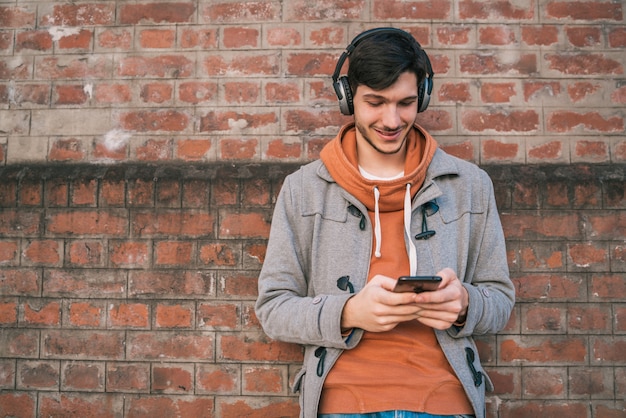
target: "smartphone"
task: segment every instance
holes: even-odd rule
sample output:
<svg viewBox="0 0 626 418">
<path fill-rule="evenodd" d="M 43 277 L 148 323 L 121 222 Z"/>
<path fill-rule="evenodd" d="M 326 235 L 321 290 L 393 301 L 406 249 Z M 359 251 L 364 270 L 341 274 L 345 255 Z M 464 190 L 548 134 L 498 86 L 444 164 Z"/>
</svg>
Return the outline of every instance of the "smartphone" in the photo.
<svg viewBox="0 0 626 418">
<path fill-rule="evenodd" d="M 393 290 L 395 292 L 411 292 L 420 293 L 426 291 L 431 291 L 437 289 L 442 280 L 441 276 L 400 276 Z"/>
</svg>

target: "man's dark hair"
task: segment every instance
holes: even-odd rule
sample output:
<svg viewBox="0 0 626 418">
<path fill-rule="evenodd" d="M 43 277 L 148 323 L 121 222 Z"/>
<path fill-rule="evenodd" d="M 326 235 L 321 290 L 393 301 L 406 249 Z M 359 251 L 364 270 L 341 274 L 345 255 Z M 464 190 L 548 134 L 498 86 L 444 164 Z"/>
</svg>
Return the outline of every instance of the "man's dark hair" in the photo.
<svg viewBox="0 0 626 418">
<path fill-rule="evenodd" d="M 365 85 L 375 90 L 382 90 L 394 84 L 402 73 L 409 71 L 416 75 L 418 86 L 426 76 L 427 72 L 426 56 L 418 42 L 408 33 L 404 34 L 400 32 L 382 32 L 373 34 L 359 42 L 349 57 L 349 65 L 347 74 L 351 90 L 354 96 L 359 85 Z"/>
</svg>

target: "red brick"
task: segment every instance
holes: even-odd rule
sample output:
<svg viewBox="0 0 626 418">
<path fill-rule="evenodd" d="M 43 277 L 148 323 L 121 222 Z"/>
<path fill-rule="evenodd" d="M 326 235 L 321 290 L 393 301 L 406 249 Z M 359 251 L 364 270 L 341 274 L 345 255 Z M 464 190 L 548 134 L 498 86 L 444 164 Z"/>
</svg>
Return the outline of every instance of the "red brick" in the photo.
<svg viewBox="0 0 626 418">
<path fill-rule="evenodd" d="M 122 206 L 125 202 L 125 183 L 123 180 L 109 179 L 103 179 L 100 184 L 100 206 Z"/>
<path fill-rule="evenodd" d="M 152 390 L 161 393 L 194 393 L 194 384 L 193 379 L 194 375 L 193 370 L 193 365 L 159 365 L 152 368 Z"/>
<path fill-rule="evenodd" d="M 200 11 L 203 22 L 212 24 L 221 23 L 236 23 L 241 24 L 245 22 L 257 24 L 263 22 L 268 22 L 280 20 L 281 14 L 281 6 L 273 2 L 262 1 L 236 2 L 236 3 L 221 1 L 216 1 L 204 5 Z"/>
<path fill-rule="evenodd" d="M 52 143 L 48 158 L 50 161 L 81 161 L 85 159 L 87 155 L 85 149 L 83 149 L 83 142 L 77 139 L 57 139 Z"/>
<path fill-rule="evenodd" d="M 89 298 L 98 297 L 123 297 L 126 293 L 126 272 L 121 270 L 78 269 L 66 270 L 49 269 L 44 272 L 44 296 L 85 297 Z"/>
<path fill-rule="evenodd" d="M 212 145 L 212 141 L 209 139 L 189 139 L 177 141 L 175 153 L 176 157 L 188 161 L 200 161 L 206 159 L 209 151 Z"/>
<path fill-rule="evenodd" d="M 613 364 L 623 365 L 626 361 L 626 339 L 622 336 L 615 336 L 611 337 L 603 336 L 598 337 L 592 337 L 590 340 L 590 344 L 592 352 L 591 355 L 591 363 L 604 365 Z"/>
<path fill-rule="evenodd" d="M 42 194 L 43 188 L 41 182 L 28 179 L 22 182 L 18 191 L 18 196 L 19 204 L 23 206 L 42 206 Z"/>
<path fill-rule="evenodd" d="M 269 234 L 270 223 L 266 213 L 250 212 L 229 213 L 224 212 L 220 217 L 219 238 L 267 238 Z"/>
<path fill-rule="evenodd" d="M 534 110 L 520 111 L 513 111 L 505 113 L 484 113 L 479 111 L 470 110 L 462 112 L 461 121 L 464 128 L 472 132 L 496 131 L 497 132 L 531 132 L 536 131 L 539 127 L 539 116 Z"/>
<path fill-rule="evenodd" d="M 500 345 L 500 357 L 504 363 L 524 361 L 527 364 L 551 364 L 568 363 L 569 365 L 584 364 L 588 358 L 586 339 L 584 337 L 562 336 L 524 336 L 517 338 L 505 338 Z"/>
<path fill-rule="evenodd" d="M 67 247 L 68 255 L 66 255 L 70 264 L 78 266 L 91 266 L 96 267 L 103 266 L 104 260 L 104 251 L 103 244 L 98 241 L 79 240 L 71 242 Z"/>
<path fill-rule="evenodd" d="M 498 56 L 490 55 L 462 54 L 459 58 L 460 66 L 459 70 L 465 73 L 476 75 L 493 74 L 510 74 L 529 75 L 537 72 L 537 57 L 533 54 L 521 54 L 516 62 L 502 61 L 498 61 Z"/>
<path fill-rule="evenodd" d="M 213 234 L 215 220 L 213 215 L 205 212 L 185 211 L 170 211 L 152 212 L 139 212 L 134 215 L 132 221 L 133 235 L 142 237 L 166 235 L 174 235 L 191 237 L 212 236 Z"/>
<path fill-rule="evenodd" d="M 82 3 L 78 4 L 64 4 L 54 5 L 52 13 L 41 17 L 40 22 L 43 26 L 51 25 L 60 26 L 91 26 L 98 25 L 109 26 L 114 23 L 115 13 L 115 5 L 107 3 Z"/>
<path fill-rule="evenodd" d="M 577 54 L 546 54 L 545 58 L 547 62 L 548 69 L 557 71 L 567 75 L 588 75 L 592 74 L 609 75 L 614 75 L 623 74 L 624 69 L 621 63 L 611 58 L 606 57 L 601 54 L 583 53 Z"/>
<path fill-rule="evenodd" d="M 531 20 L 534 16 L 534 10 L 532 1 L 523 1 L 519 3 L 513 3 L 506 1 L 502 1 L 488 2 L 472 0 L 464 0 L 459 3 L 459 15 L 462 20 L 471 19 L 476 19 L 505 20 L 511 19 L 516 20 Z"/>
<path fill-rule="evenodd" d="M 481 99 L 483 102 L 494 103 L 506 103 L 511 101 L 511 98 L 514 98 L 516 94 L 515 87 L 515 83 L 491 83 L 487 82 L 482 84 L 480 89 L 481 95 Z"/>
<path fill-rule="evenodd" d="M 520 145 L 514 142 L 510 143 L 503 142 L 496 140 L 484 140 L 481 145 L 481 159 L 486 162 L 489 161 L 499 161 L 514 160 L 518 156 Z"/>
<path fill-rule="evenodd" d="M 172 140 L 154 140 L 150 139 L 141 144 L 135 149 L 136 159 L 140 161 L 166 161 L 172 159 Z"/>
<path fill-rule="evenodd" d="M 148 328 L 150 324 L 149 322 L 150 310 L 149 306 L 144 303 L 120 303 L 111 305 L 108 312 L 108 322 L 111 327 L 120 328 L 120 327 L 129 328 Z"/>
<path fill-rule="evenodd" d="M 152 82 L 154 83 L 149 83 L 143 86 L 141 90 L 140 96 L 144 102 L 151 103 L 163 103 L 167 101 L 171 100 L 173 88 L 170 84 L 166 83 Z"/>
<path fill-rule="evenodd" d="M 284 27 L 279 27 L 268 28 L 266 36 L 268 45 L 272 47 L 293 47 L 302 45 L 303 41 L 301 33 L 298 29 L 290 27 Z M 327 38 L 322 33 L 328 36 L 333 36 L 329 33 L 326 33 L 323 28 L 322 30 L 313 32 L 311 38 L 314 44 L 318 45 L 320 44 L 324 45 L 329 43 Z M 343 42 L 343 37 L 339 36 L 339 40 Z M 334 43 L 338 43 L 336 39 Z"/>
<path fill-rule="evenodd" d="M 580 304 L 582 305 L 569 306 L 567 310 L 567 315 L 568 319 L 567 326 L 567 330 L 571 333 L 604 333 L 611 334 L 611 314 L 609 308 L 604 306 L 595 304 L 591 306 Z"/>
<path fill-rule="evenodd" d="M 99 84 L 95 86 L 94 95 L 96 102 L 106 104 L 116 104 L 127 103 L 132 100 L 132 94 L 130 86 L 122 84 Z"/>
<path fill-rule="evenodd" d="M 85 79 L 107 79 L 109 76 L 109 70 L 110 64 L 104 57 L 94 56 L 88 59 L 78 58 L 59 56 L 61 57 L 47 57 L 36 63 L 35 70 L 36 76 L 40 78 L 58 80 L 74 79 L 83 81 Z"/>
<path fill-rule="evenodd" d="M 252 160 L 258 157 L 258 140 L 254 139 L 224 139 L 220 141 L 220 159 L 225 160 Z"/>
<path fill-rule="evenodd" d="M 21 389 L 42 390 L 58 390 L 60 377 L 59 363 L 50 361 L 27 361 L 23 362 L 20 362 L 17 368 L 17 387 Z"/>
<path fill-rule="evenodd" d="M 196 9 L 194 2 L 169 2 L 129 4 L 125 4 L 120 7 L 120 23 L 126 25 L 135 25 L 139 23 L 192 23 Z"/>
<path fill-rule="evenodd" d="M 240 309 L 239 304 L 223 302 L 205 302 L 198 305 L 198 328 L 203 329 L 227 330 L 236 331 L 240 325 Z"/>
<path fill-rule="evenodd" d="M 44 51 L 51 50 L 53 46 L 52 37 L 47 31 L 39 30 L 31 30 L 24 32 L 18 32 L 16 36 L 15 47 L 16 52 L 19 52 L 23 50 Z"/>
<path fill-rule="evenodd" d="M 569 375 L 570 373 L 569 383 L 570 387 L 569 392 L 576 396 L 586 396 L 590 395 L 596 397 L 611 398 L 614 389 L 612 380 L 608 373 L 603 372 L 603 369 L 585 368 L 570 368 Z"/>
<path fill-rule="evenodd" d="M 224 99 L 226 103 L 242 104 L 247 103 L 253 103 L 257 102 L 261 94 L 261 90 L 258 82 L 226 82 L 224 85 Z"/>
<path fill-rule="evenodd" d="M 205 58 L 202 64 L 204 71 L 204 75 L 211 77 L 215 76 L 236 75 L 240 77 L 245 76 L 267 76 L 271 75 L 278 76 L 280 67 L 278 54 L 274 53 L 244 52 L 242 51 L 235 56 L 225 55 L 226 54 L 209 55 Z"/>
<path fill-rule="evenodd" d="M 105 322 L 104 315 L 105 309 L 96 302 L 72 302 L 69 307 L 68 318 L 70 325 L 78 327 L 95 328 L 99 328 L 103 326 Z"/>
<path fill-rule="evenodd" d="M 193 324 L 194 316 L 193 317 L 194 308 L 193 304 L 170 305 L 162 304 L 158 304 L 156 308 L 155 319 L 155 326 L 158 328 L 191 328 Z"/>
<path fill-rule="evenodd" d="M 302 349 L 298 345 L 282 342 L 269 340 L 267 337 L 261 335 L 240 333 L 238 334 L 225 333 L 220 335 L 220 341 L 218 345 L 221 349 L 220 358 L 229 361 L 281 361 L 283 362 L 302 361 Z"/>
<path fill-rule="evenodd" d="M 122 50 L 128 50 L 131 48 L 132 36 L 131 32 L 122 28 L 107 28 L 98 34 L 97 39 L 97 44 L 101 47 L 107 49 L 113 49 L 118 48 Z"/>
<path fill-rule="evenodd" d="M 471 101 L 471 97 L 470 88 L 468 83 L 443 83 L 437 92 L 437 96 L 438 100 L 443 102 L 447 101 L 454 102 L 467 102 Z"/>
<path fill-rule="evenodd" d="M 50 86 L 46 84 L 19 84 L 14 87 L 15 91 L 14 98 L 15 103 L 24 105 L 29 103 L 35 105 L 50 105 Z"/>
<path fill-rule="evenodd" d="M 106 387 L 108 392 L 147 392 L 150 388 L 150 365 L 147 363 L 108 363 L 106 373 Z"/>
<path fill-rule="evenodd" d="M 181 360 L 207 362 L 212 362 L 215 356 L 213 349 L 215 343 L 213 334 L 201 333 L 194 333 L 166 332 L 138 332 L 129 334 L 126 340 L 127 354 L 126 359 L 131 360 L 154 360 L 158 361 L 177 360 Z"/>
<path fill-rule="evenodd" d="M 93 179 L 82 179 L 80 180 L 76 180 L 72 182 L 72 185 L 70 201 L 71 205 L 76 206 L 87 206 L 96 207 L 96 197 L 98 184 L 97 180 Z"/>
<path fill-rule="evenodd" d="M 199 364 L 196 373 L 196 389 L 197 393 L 202 394 L 238 395 L 239 391 L 240 371 L 238 366 L 226 364 Z"/>
<path fill-rule="evenodd" d="M 275 417 L 291 417 L 298 416 L 300 410 L 297 398 L 290 398 L 286 400 L 282 397 L 276 398 L 260 398 L 263 399 L 268 399 L 263 402 L 257 402 L 255 398 L 218 398 L 219 403 L 218 407 L 224 416 L 233 417 L 248 417 L 252 418 Z"/>
<path fill-rule="evenodd" d="M 0 27 L 6 28 L 33 27 L 35 26 L 35 18 L 36 14 L 34 9 L 23 6 L 4 6 L 0 8 Z"/>
<path fill-rule="evenodd" d="M 552 1 L 547 4 L 544 12 L 548 18 L 554 18 L 561 19 L 566 18 L 585 21 L 592 21 L 598 19 L 607 19 L 611 20 L 622 21 L 623 17 L 623 13 L 622 4 L 603 1 L 576 2 Z"/>
<path fill-rule="evenodd" d="M 89 50 L 91 46 L 93 34 L 91 30 L 82 29 L 76 34 L 67 35 L 62 37 L 58 40 L 58 45 L 60 49 L 78 49 Z"/>
<path fill-rule="evenodd" d="M 287 75 L 297 75 L 303 77 L 309 77 L 323 75 L 332 74 L 336 65 L 337 56 L 334 54 L 323 52 L 295 52 L 287 55 Z"/>
<path fill-rule="evenodd" d="M 208 181 L 190 179 L 192 180 L 184 180 L 182 187 L 182 208 L 204 208 L 208 206 L 209 198 L 209 186 Z M 203 148 L 202 144 L 195 144 L 199 148 Z"/>
<path fill-rule="evenodd" d="M 299 159 L 303 154 L 302 150 L 302 146 L 301 142 L 289 143 L 281 139 L 276 139 L 270 141 L 267 145 L 267 147 L 264 153 L 264 157 L 271 159 Z"/>
<path fill-rule="evenodd" d="M 139 56 L 123 58 L 118 67 L 118 76 L 127 77 L 148 77 L 152 76 L 159 77 L 170 77 L 174 75 L 177 77 L 188 77 L 192 75 L 194 70 L 194 63 L 187 57 L 180 55 L 163 55 L 155 57 L 147 57 Z"/>
<path fill-rule="evenodd" d="M 268 103 L 298 103 L 301 99 L 301 89 L 299 84 L 291 82 L 267 82 L 264 87 L 265 101 Z"/>
<path fill-rule="evenodd" d="M 617 300 L 626 298 L 626 281 L 624 281 L 624 277 L 618 273 L 614 274 L 607 273 L 605 274 L 596 274 L 591 277 L 589 293 L 596 299 L 605 300 L 609 300 L 613 299 Z"/>
<path fill-rule="evenodd" d="M 438 1 L 432 0 L 426 1 L 374 0 L 372 6 L 372 12 L 375 19 L 423 19 L 444 20 L 449 18 L 452 12 L 452 5 L 450 1 Z M 358 16 L 352 18 L 358 18 Z"/>
<path fill-rule="evenodd" d="M 7 265 L 13 265 L 17 264 L 18 258 L 18 242 L 14 240 L 0 240 L 0 265 L 6 266 Z"/>
<path fill-rule="evenodd" d="M 516 287 L 516 297 L 521 301 L 525 301 L 529 300 L 534 301 L 546 298 L 550 298 L 555 301 L 579 301 L 586 300 L 586 289 L 582 287 L 584 283 L 580 277 L 574 276 L 562 276 L 555 274 L 537 274 L 533 275 L 529 274 L 524 276 L 515 278 L 513 281 Z"/>
<path fill-rule="evenodd" d="M 24 308 L 23 317 L 23 324 L 27 326 L 61 326 L 61 306 L 59 301 L 37 300 L 22 304 Z"/>
<path fill-rule="evenodd" d="M 120 123 L 122 128 L 129 131 L 148 132 L 160 131 L 171 132 L 179 132 L 187 129 L 190 121 L 189 115 L 183 111 L 167 110 L 152 110 L 148 111 L 125 112 L 120 115 Z"/>
<path fill-rule="evenodd" d="M 195 104 L 210 102 L 215 100 L 217 97 L 218 84 L 214 82 L 184 82 L 179 85 L 179 99 L 183 101 L 183 102 Z"/>
<path fill-rule="evenodd" d="M 256 395 L 261 394 L 280 394 L 284 393 L 288 385 L 286 377 L 287 373 L 282 367 L 261 365 L 252 365 L 243 368 L 242 376 L 243 374 L 242 384 L 244 393 L 252 394 Z"/>
<path fill-rule="evenodd" d="M 549 131 L 561 133 L 572 132 L 582 124 L 585 131 L 613 133 L 624 130 L 624 118 L 617 116 L 604 117 L 599 112 L 592 112 L 582 113 L 571 111 L 554 111 L 549 114 L 547 119 L 546 126 Z"/>
<path fill-rule="evenodd" d="M 144 29 L 139 32 L 139 43 L 142 48 L 171 48 L 174 46 L 176 37 L 175 31 L 170 29 Z"/>
<path fill-rule="evenodd" d="M 509 45 L 515 43 L 516 39 L 515 32 L 506 26 L 487 26 L 485 27 L 479 28 L 478 32 L 479 38 L 479 43 L 482 45 L 494 45 L 498 46 Z"/>
<path fill-rule="evenodd" d="M 34 240 L 25 244 L 22 253 L 24 258 L 23 263 L 25 265 L 60 266 L 62 261 L 63 244 L 57 241 L 51 240 Z"/>
<path fill-rule="evenodd" d="M 469 36 L 471 29 L 466 27 L 439 27 L 436 32 L 438 42 L 445 45 L 464 45 L 468 44 L 469 40 Z"/>
<path fill-rule="evenodd" d="M 525 271 L 543 271 L 550 270 L 557 271 L 562 270 L 565 266 L 565 251 L 561 244 L 545 243 L 533 243 L 531 244 L 521 244 L 520 253 L 521 268 Z"/>
<path fill-rule="evenodd" d="M 6 300 L 0 301 L 0 324 L 4 326 L 5 325 L 11 325 L 16 326 L 18 319 L 18 303 L 15 301 Z M 0 383 L 0 387 L 2 386 Z"/>
<path fill-rule="evenodd" d="M 601 243 L 570 243 L 568 246 L 568 266 L 570 271 L 582 270 L 585 271 L 608 271 L 609 255 L 607 247 Z"/>
<path fill-rule="evenodd" d="M 563 333 L 565 330 L 565 313 L 560 307 L 544 306 L 523 306 L 522 321 L 524 325 L 522 329 L 528 333 Z"/>
<path fill-rule="evenodd" d="M 616 26 L 609 29 L 608 36 L 608 42 L 610 47 L 615 48 L 626 47 L 626 28 L 620 26 Z"/>
<path fill-rule="evenodd" d="M 216 49 L 218 45 L 217 36 L 217 29 L 209 28 L 205 29 L 189 28 L 183 28 L 180 41 L 180 46 L 183 48 L 198 48 L 203 50 Z"/>
<path fill-rule="evenodd" d="M 123 211 L 111 210 L 107 211 L 103 210 L 79 210 L 63 211 L 55 210 L 57 211 L 47 213 L 46 226 L 48 232 L 53 234 L 92 235 L 122 236 L 127 234 L 128 224 L 127 214 Z"/>
<path fill-rule="evenodd" d="M 171 272 L 159 271 L 134 271 L 130 272 L 129 282 L 129 292 L 131 295 L 174 296 L 178 297 L 201 295 L 208 297 L 215 294 L 214 283 L 211 273 L 172 270 Z"/>
<path fill-rule="evenodd" d="M 3 329 L 2 334 L 3 342 L 0 346 L 0 356 L 5 358 L 33 359 L 39 357 L 39 330 L 33 330 L 10 328 Z"/>
<path fill-rule="evenodd" d="M 0 361 L 0 388 L 9 390 L 14 388 L 15 386 L 14 380 L 16 375 L 16 368 L 15 361 L 6 359 Z M 4 408 L 2 396 L 0 394 L 0 409 L 7 411 Z"/>
<path fill-rule="evenodd" d="M 45 393 L 40 396 L 39 405 L 39 411 L 42 416 L 56 417 L 67 416 L 69 411 L 73 416 L 90 417 L 113 418 L 123 414 L 123 405 L 124 399 L 115 395 L 103 394 L 59 393 Z"/>
<path fill-rule="evenodd" d="M 22 270 L 18 269 L 8 269 L 4 268 L 0 270 L 0 293 L 4 296 L 39 296 L 41 287 L 41 272 L 30 269 L 26 269 Z"/>
<path fill-rule="evenodd" d="M 524 382 L 524 395 L 530 398 L 562 398 L 567 395 L 568 377 L 566 368 L 528 368 L 522 371 L 522 378 Z"/>
<path fill-rule="evenodd" d="M 104 363 L 76 362 L 64 362 L 62 373 L 62 389 L 65 391 L 82 391 L 93 392 L 91 391 L 103 392 L 105 388 L 104 383 L 105 378 Z"/>
<path fill-rule="evenodd" d="M 135 179 L 127 181 L 128 198 L 127 202 L 129 206 L 144 207 L 149 206 L 153 206 L 154 196 L 154 183 L 153 179 Z"/>
<path fill-rule="evenodd" d="M 284 111 L 283 118 L 285 122 L 285 130 L 291 133 L 308 132 L 315 132 L 318 130 L 326 130 L 329 128 L 339 128 L 345 121 L 340 114 L 338 110 L 336 111 L 300 110 L 295 109 Z"/>
<path fill-rule="evenodd" d="M 259 47 L 260 35 L 259 29 L 255 28 L 234 26 L 235 27 L 225 27 L 223 30 L 223 37 L 222 42 L 227 49 L 244 48 L 255 48 Z"/>
<path fill-rule="evenodd" d="M 222 242 L 201 243 L 199 250 L 199 261 L 205 265 L 212 268 L 221 267 L 231 267 L 231 268 L 240 266 L 241 261 L 240 252 L 240 245 L 237 243 L 231 243 L 227 241 Z"/>
<path fill-rule="evenodd" d="M 56 358 L 77 360 L 86 359 L 119 360 L 124 358 L 124 341 L 125 339 L 123 331 L 98 331 L 76 330 L 48 330 L 42 334 L 42 356 L 49 358 Z"/>
<path fill-rule="evenodd" d="M 527 44 L 533 46 L 546 46 L 554 44 L 558 42 L 559 29 L 555 26 L 551 25 L 543 25 L 539 26 L 521 26 L 521 39 Z"/>
</svg>

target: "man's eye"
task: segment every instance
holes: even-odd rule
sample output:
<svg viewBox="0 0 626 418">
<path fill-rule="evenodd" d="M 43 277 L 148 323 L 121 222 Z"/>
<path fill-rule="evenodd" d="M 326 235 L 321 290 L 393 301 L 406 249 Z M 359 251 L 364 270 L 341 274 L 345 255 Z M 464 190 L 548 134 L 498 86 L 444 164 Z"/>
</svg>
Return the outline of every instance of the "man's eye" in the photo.
<svg viewBox="0 0 626 418">
<path fill-rule="evenodd" d="M 377 107 L 383 104 L 381 103 L 383 102 L 370 102 L 372 101 L 368 102 L 369 105 L 373 107 Z"/>
</svg>

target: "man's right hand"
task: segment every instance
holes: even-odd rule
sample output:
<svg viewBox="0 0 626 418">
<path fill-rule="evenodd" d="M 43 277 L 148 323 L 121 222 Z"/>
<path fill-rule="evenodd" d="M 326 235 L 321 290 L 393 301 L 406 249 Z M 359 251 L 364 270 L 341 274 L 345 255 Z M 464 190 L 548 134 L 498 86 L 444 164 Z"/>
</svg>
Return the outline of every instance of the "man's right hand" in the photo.
<svg viewBox="0 0 626 418">
<path fill-rule="evenodd" d="M 391 330 L 399 323 L 416 319 L 421 308 L 415 305 L 416 294 L 410 292 L 402 293 L 396 293 L 392 291 L 397 279 L 381 275 L 376 275 L 368 282 L 364 288 L 347 301 L 342 313 L 341 324 L 342 329 L 358 328 L 372 332 L 382 332 Z"/>
</svg>

